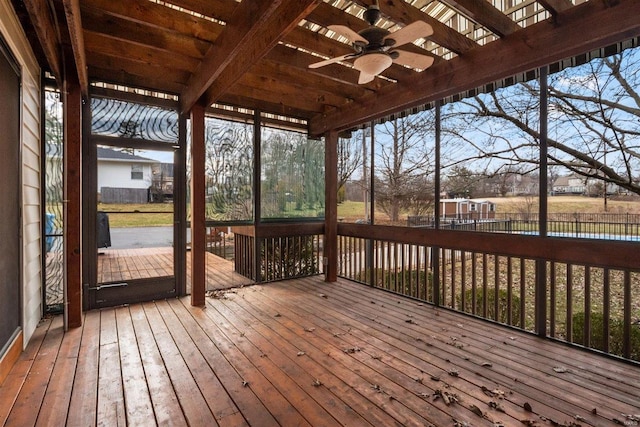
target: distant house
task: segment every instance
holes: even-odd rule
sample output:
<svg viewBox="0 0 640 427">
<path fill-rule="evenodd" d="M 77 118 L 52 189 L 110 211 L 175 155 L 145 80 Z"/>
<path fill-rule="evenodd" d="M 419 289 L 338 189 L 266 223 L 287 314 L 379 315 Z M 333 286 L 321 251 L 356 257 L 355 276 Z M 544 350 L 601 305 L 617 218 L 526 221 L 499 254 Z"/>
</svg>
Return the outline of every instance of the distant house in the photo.
<svg viewBox="0 0 640 427">
<path fill-rule="evenodd" d="M 586 181 L 584 177 L 581 177 L 575 174 L 570 175 L 558 177 L 552 186 L 552 190 L 554 194 L 562 195 L 563 194 L 585 194 L 587 187 Z"/>
<path fill-rule="evenodd" d="M 153 181 L 153 167 L 158 161 L 98 146 L 97 151 L 98 166 L 97 183 L 98 199 L 104 203 L 146 203 L 150 201 L 150 191 Z"/>
<path fill-rule="evenodd" d="M 457 198 L 455 199 L 444 199 L 440 200 L 440 214 L 443 219 L 474 220 L 482 220 L 495 218 L 495 212 L 496 208 L 495 204 L 486 200 Z"/>
</svg>

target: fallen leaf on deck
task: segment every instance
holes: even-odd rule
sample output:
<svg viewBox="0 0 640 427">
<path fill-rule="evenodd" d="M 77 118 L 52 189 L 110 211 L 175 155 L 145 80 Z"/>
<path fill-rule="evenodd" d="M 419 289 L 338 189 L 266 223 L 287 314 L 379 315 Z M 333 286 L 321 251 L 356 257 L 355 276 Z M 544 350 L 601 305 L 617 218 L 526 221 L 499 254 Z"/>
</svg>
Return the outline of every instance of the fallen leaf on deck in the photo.
<svg viewBox="0 0 640 427">
<path fill-rule="evenodd" d="M 520 420 L 522 424 L 527 425 L 525 426 L 535 427 L 536 425 L 536 421 L 534 420 L 524 419 L 526 420 Z"/>
<path fill-rule="evenodd" d="M 315 387 L 318 387 L 322 385 L 322 383 L 319 379 L 315 379 L 313 383 L 311 384 Z"/>
<path fill-rule="evenodd" d="M 276 317 L 281 317 L 281 314 L 279 313 L 277 313 L 273 316 Z"/>
<path fill-rule="evenodd" d="M 440 376 L 434 375 L 433 375 L 429 378 L 432 380 L 438 382 L 436 381 L 440 381 Z"/>
<path fill-rule="evenodd" d="M 448 373 L 450 376 L 457 377 L 459 376 L 459 371 L 455 369 L 452 369 L 448 371 Z"/>
<path fill-rule="evenodd" d="M 303 351 L 299 351 L 298 353 L 297 351 L 297 356 L 301 356 L 305 355 L 305 352 Z"/>
<path fill-rule="evenodd" d="M 565 373 L 570 371 L 567 368 L 563 367 L 554 367 L 553 370 L 557 373 Z"/>
<path fill-rule="evenodd" d="M 441 398 L 446 405 L 449 406 L 452 404 L 460 402 L 459 401 L 458 397 L 456 394 L 445 391 L 439 389 L 434 392 L 433 396 L 434 396 L 433 400 L 435 401 Z"/>
<path fill-rule="evenodd" d="M 315 331 L 315 328 L 314 327 L 309 327 L 311 328 L 306 328 L 303 330 L 307 332 L 311 332 Z"/>
<path fill-rule="evenodd" d="M 318 295 L 323 298 L 327 298 L 329 297 L 325 294 L 321 293 Z"/>
<path fill-rule="evenodd" d="M 525 402 L 523 406 L 523 409 L 528 412 L 533 412 L 531 405 L 527 402 Z"/>
<path fill-rule="evenodd" d="M 361 351 L 361 349 L 359 347 L 355 346 L 356 347 L 352 347 L 344 349 L 343 351 L 348 354 L 352 354 Z"/>
<path fill-rule="evenodd" d="M 477 406 L 472 404 L 469 408 L 473 413 L 481 417 L 485 416 L 484 415 L 483 411 L 478 407 Z"/>
<path fill-rule="evenodd" d="M 490 401 L 488 405 L 489 405 L 489 407 L 499 412 L 505 413 L 505 410 L 503 406 L 498 403 L 493 401 Z"/>
<path fill-rule="evenodd" d="M 418 324 L 412 319 L 408 319 L 404 321 L 407 323 L 412 324 Z"/>
<path fill-rule="evenodd" d="M 483 362 L 481 366 L 484 367 L 491 367 L 493 366 L 492 363 L 487 362 Z"/>
<path fill-rule="evenodd" d="M 248 381 L 244 381 L 243 379 L 242 383 L 243 387 L 247 387 L 249 384 L 249 382 Z"/>
</svg>

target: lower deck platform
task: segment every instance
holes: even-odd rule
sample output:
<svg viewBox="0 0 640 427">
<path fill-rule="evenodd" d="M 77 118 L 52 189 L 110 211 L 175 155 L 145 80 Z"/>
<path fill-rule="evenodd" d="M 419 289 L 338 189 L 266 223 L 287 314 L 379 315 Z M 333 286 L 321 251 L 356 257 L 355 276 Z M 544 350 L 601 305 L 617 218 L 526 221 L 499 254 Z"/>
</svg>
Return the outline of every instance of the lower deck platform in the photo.
<svg viewBox="0 0 640 427">
<path fill-rule="evenodd" d="M 83 327 L 63 333 L 61 316 L 44 320 L 0 389 L 0 423 L 9 426 L 51 425 L 88 426 L 95 425 L 300 426 L 579 426 L 640 425 L 640 367 L 442 309 L 344 280 L 329 284 L 316 277 L 245 287 L 212 294 L 204 308 L 190 306 L 188 298 L 152 302 L 85 313 Z"/>
</svg>

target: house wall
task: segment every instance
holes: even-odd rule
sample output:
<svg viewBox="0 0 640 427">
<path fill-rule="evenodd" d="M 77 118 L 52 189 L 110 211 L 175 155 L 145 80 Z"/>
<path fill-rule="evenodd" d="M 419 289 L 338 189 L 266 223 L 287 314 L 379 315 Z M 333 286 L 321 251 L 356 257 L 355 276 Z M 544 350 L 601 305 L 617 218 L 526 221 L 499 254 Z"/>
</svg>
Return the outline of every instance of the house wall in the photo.
<svg viewBox="0 0 640 427">
<path fill-rule="evenodd" d="M 42 253 L 41 199 L 40 176 L 41 172 L 40 161 L 41 156 L 40 119 L 40 69 L 20 25 L 9 0 L 0 0 L 0 32 L 12 53 L 21 67 L 22 79 L 21 139 L 22 185 L 22 270 L 22 324 L 25 347 L 42 317 Z"/>
<path fill-rule="evenodd" d="M 121 188 L 125 188 L 146 189 L 150 187 L 152 182 L 152 175 L 151 164 L 147 163 L 137 163 L 99 160 L 98 167 L 97 191 L 100 192 L 102 187 Z M 132 164 L 138 164 L 142 166 L 143 174 L 143 179 L 139 180 L 131 180 L 131 168 Z"/>
</svg>

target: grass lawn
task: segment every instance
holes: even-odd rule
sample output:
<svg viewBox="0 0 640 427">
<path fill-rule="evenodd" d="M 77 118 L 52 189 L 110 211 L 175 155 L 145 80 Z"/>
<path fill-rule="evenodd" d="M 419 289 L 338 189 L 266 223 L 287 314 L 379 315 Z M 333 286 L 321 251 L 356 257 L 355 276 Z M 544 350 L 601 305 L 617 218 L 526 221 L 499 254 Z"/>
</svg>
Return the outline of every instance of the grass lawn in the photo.
<svg viewBox="0 0 640 427">
<path fill-rule="evenodd" d="M 130 204 L 104 204 L 100 203 L 98 206 L 98 211 L 103 211 L 107 213 L 109 218 L 109 225 L 111 228 L 132 227 L 172 226 L 173 222 L 173 204 L 169 203 Z"/>
</svg>

